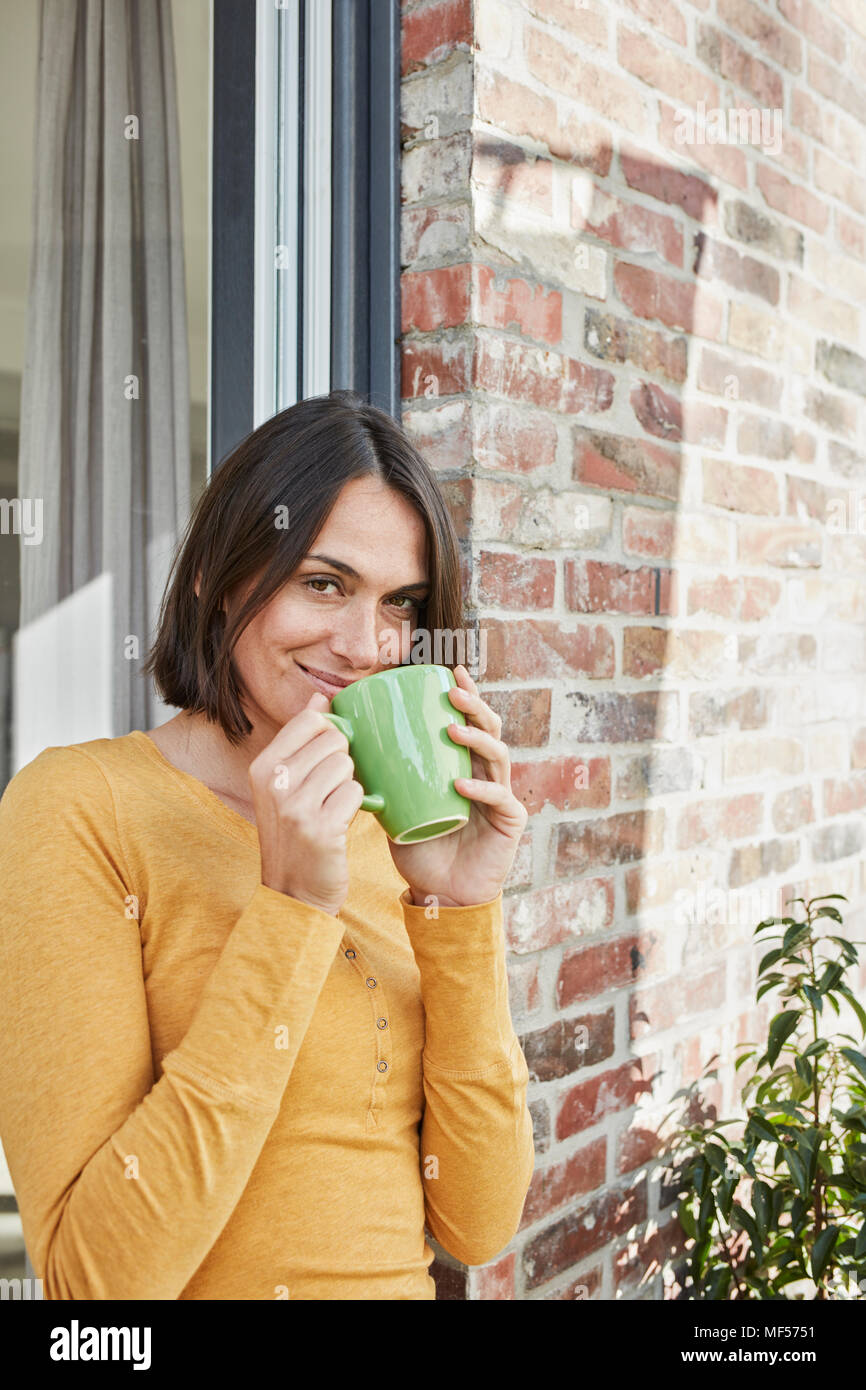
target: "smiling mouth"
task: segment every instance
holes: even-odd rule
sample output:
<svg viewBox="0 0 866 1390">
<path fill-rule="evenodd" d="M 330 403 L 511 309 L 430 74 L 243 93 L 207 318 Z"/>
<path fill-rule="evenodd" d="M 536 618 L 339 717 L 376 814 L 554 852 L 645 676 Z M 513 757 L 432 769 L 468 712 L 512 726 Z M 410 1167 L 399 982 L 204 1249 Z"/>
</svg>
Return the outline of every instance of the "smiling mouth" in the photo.
<svg viewBox="0 0 866 1390">
<path fill-rule="evenodd" d="M 306 667 L 300 663 L 296 663 L 306 674 L 318 681 L 335 689 L 341 689 L 353 683 L 353 679 L 340 678 L 325 672 L 320 671 L 315 668 Z"/>
</svg>

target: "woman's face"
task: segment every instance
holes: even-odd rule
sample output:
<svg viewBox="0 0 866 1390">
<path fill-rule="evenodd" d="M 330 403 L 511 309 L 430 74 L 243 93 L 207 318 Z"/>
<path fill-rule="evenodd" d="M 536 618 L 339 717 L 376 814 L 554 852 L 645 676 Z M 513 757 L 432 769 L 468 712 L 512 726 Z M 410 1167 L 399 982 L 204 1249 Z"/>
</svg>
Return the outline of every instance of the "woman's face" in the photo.
<svg viewBox="0 0 866 1390">
<path fill-rule="evenodd" d="M 409 659 L 413 632 L 428 589 L 426 530 L 421 516 L 402 495 L 372 476 L 346 482 L 328 518 L 296 572 L 244 629 L 232 654 L 247 693 L 241 702 L 253 726 L 256 744 L 269 742 L 286 722 L 303 709 L 317 688 L 331 698 L 341 686 Z M 337 680 L 317 682 L 308 672 L 311 668 Z M 352 575 L 338 568 L 336 562 L 356 572 Z"/>
</svg>

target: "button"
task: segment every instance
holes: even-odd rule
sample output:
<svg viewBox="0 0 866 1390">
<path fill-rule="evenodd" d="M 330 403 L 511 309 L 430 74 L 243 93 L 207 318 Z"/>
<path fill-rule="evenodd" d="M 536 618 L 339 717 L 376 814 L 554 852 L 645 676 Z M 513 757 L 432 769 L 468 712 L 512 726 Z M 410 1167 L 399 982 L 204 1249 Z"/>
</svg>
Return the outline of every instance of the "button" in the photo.
<svg viewBox="0 0 866 1390">
<path fill-rule="evenodd" d="M 388 1064 L 386 1061 L 382 1060 L 377 1063 L 377 1069 L 379 1072 L 383 1072 L 387 1070 Z"/>
<path fill-rule="evenodd" d="M 377 1025 L 380 1029 L 384 1029 L 388 1026 L 387 1019 L 383 1017 L 377 1020 Z"/>
<path fill-rule="evenodd" d="M 367 977 L 366 982 L 367 986 L 371 988 L 375 988 L 377 983 L 376 979 L 372 977 Z"/>
<path fill-rule="evenodd" d="M 354 959 L 356 955 L 355 951 L 348 948 L 345 952 L 345 956 L 350 959 Z"/>
</svg>

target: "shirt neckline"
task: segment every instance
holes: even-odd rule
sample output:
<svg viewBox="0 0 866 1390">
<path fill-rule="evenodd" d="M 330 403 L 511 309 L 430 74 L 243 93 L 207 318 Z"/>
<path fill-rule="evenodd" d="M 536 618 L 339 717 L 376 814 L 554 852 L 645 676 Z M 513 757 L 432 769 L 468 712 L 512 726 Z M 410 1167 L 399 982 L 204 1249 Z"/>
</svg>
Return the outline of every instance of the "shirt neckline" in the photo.
<svg viewBox="0 0 866 1390">
<path fill-rule="evenodd" d="M 192 774 L 185 772 L 170 761 L 145 731 L 135 729 L 126 735 L 146 752 L 150 758 L 171 774 L 175 782 L 198 802 L 227 832 L 249 844 L 259 845 L 257 827 L 245 817 L 224 802 L 205 784 Z"/>
<path fill-rule="evenodd" d="M 244 843 L 259 849 L 258 827 L 227 804 L 203 782 L 192 774 L 185 772 L 170 761 L 146 732 L 136 729 L 126 735 L 154 761 L 171 775 L 175 783 L 196 801 L 223 830 Z M 347 845 L 366 823 L 368 819 L 375 819 L 372 813 L 359 809 L 347 828 Z"/>
</svg>

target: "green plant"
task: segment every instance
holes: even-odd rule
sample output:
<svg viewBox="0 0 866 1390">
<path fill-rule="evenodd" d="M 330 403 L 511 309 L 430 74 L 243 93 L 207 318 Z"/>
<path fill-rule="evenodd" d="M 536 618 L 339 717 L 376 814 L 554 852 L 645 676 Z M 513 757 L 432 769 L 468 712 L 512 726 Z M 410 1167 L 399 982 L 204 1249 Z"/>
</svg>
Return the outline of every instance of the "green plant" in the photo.
<svg viewBox="0 0 866 1390">
<path fill-rule="evenodd" d="M 861 1041 L 844 1032 L 823 1036 L 819 1027 L 832 1007 L 839 1016 L 839 996 L 846 998 L 866 1038 L 866 1013 L 843 977 L 859 961 L 855 944 L 842 936 L 818 933 L 828 920 L 842 924 L 841 913 L 825 900 L 846 898 L 840 893 L 810 899 L 794 898 L 787 904 L 804 903 L 805 919 L 771 917 L 757 925 L 754 935 L 779 925 L 785 931 L 762 939 L 779 942 L 759 962 L 756 1000 L 775 990 L 781 1007 L 770 1020 L 766 1046 L 741 1092 L 747 1118 L 685 1124 L 676 1130 L 668 1145 L 679 1187 L 679 1222 L 693 1246 L 688 1253 L 691 1284 L 682 1296 L 701 1299 L 788 1299 L 785 1289 L 798 1281 L 808 1293 L 791 1291 L 795 1298 L 861 1297 L 866 1291 L 866 1060 Z M 736 1071 L 757 1054 L 754 1044 L 744 1043 L 746 1050 L 735 1062 Z M 727 1139 L 720 1131 L 735 1124 L 743 1129 L 740 1139 Z M 675 1096 L 693 1095 L 700 1081 Z"/>
</svg>

